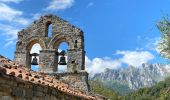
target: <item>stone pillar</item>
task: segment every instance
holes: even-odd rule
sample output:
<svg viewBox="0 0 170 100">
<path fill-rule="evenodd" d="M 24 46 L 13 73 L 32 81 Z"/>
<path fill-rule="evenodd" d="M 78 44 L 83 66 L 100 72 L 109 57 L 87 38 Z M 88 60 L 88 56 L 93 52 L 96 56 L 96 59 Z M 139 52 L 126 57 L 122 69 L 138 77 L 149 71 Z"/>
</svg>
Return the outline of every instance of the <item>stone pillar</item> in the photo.
<svg viewBox="0 0 170 100">
<path fill-rule="evenodd" d="M 76 70 L 77 68 L 77 72 L 78 71 L 84 70 L 85 68 L 85 61 L 84 63 L 85 59 L 85 51 L 82 49 L 70 49 L 66 52 L 68 52 L 67 55 L 68 59 L 67 57 L 68 61 L 67 63 L 68 67 L 68 70 L 69 72 L 72 71 L 72 66 L 71 66 L 73 62 L 75 62 L 77 66 Z"/>
<path fill-rule="evenodd" d="M 30 50 L 24 50 L 20 51 L 16 51 L 15 54 L 14 61 L 26 67 L 26 68 L 30 68 L 31 59 L 30 54 Z"/>
<path fill-rule="evenodd" d="M 46 50 L 41 50 L 39 56 L 39 61 L 40 71 L 46 73 L 51 74 L 57 72 L 58 62 L 58 57 L 55 49 L 50 50 L 48 49 L 44 49 Z"/>
</svg>

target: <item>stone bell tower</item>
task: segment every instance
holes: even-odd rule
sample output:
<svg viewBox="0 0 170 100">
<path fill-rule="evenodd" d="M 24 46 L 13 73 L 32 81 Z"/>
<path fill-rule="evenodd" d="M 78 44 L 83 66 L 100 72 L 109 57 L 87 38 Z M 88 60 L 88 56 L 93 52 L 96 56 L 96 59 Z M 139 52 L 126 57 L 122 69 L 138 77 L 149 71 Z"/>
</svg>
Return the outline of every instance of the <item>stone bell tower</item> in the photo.
<svg viewBox="0 0 170 100">
<path fill-rule="evenodd" d="M 39 56 L 39 60 L 38 64 L 40 67 L 40 72 L 43 72 L 48 74 L 53 75 L 60 80 L 69 84 L 69 85 L 79 89 L 83 91 L 89 91 L 88 78 L 88 74 L 85 70 L 85 61 L 84 40 L 84 35 L 83 31 L 78 28 L 77 28 L 66 21 L 57 16 L 53 15 L 46 15 L 41 17 L 37 20 L 33 22 L 33 24 L 29 26 L 29 27 L 18 32 L 18 41 L 17 41 L 15 54 L 14 61 L 15 61 L 23 65 L 28 68 L 30 68 L 32 55 L 30 52 L 31 49 L 34 44 L 39 43 L 42 49 L 38 55 Z M 66 52 L 65 56 L 67 56 L 67 72 L 59 73 L 58 71 L 59 55 L 61 54 L 58 50 L 59 46 L 62 42 L 66 42 L 67 43 L 69 47 L 67 51 Z M 49 25 L 52 25 L 52 36 L 48 38 L 48 29 Z"/>
</svg>

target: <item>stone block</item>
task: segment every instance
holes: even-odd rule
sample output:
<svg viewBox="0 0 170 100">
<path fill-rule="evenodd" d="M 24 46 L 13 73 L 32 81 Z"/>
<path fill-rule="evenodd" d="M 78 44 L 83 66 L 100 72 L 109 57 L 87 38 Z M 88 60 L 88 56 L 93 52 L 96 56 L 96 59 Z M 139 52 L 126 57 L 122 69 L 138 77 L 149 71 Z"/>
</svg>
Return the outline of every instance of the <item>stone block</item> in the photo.
<svg viewBox="0 0 170 100">
<path fill-rule="evenodd" d="M 33 96 L 40 97 L 41 97 L 45 94 L 41 91 L 33 91 Z"/>
<path fill-rule="evenodd" d="M 15 100 L 10 96 L 0 96 L 0 100 Z"/>
<path fill-rule="evenodd" d="M 33 93 L 32 89 L 25 89 L 25 97 L 28 98 L 32 98 L 33 97 Z"/>
<path fill-rule="evenodd" d="M 12 96 L 20 97 L 24 97 L 24 90 L 21 88 L 17 87 L 13 87 L 12 90 Z"/>
</svg>

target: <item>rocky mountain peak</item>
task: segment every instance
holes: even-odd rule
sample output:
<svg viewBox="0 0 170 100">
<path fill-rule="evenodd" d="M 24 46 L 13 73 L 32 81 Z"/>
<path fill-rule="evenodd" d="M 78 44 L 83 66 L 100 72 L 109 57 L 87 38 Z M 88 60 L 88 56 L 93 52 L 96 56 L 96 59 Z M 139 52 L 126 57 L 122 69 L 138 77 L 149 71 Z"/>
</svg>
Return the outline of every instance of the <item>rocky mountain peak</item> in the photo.
<svg viewBox="0 0 170 100">
<path fill-rule="evenodd" d="M 92 79 L 95 80 L 100 80 L 105 83 L 109 81 L 116 82 L 123 85 L 126 85 L 131 89 L 135 90 L 140 88 L 153 86 L 155 84 L 160 81 L 164 80 L 164 78 L 170 75 L 170 66 L 162 64 L 157 63 L 155 64 L 143 63 L 140 67 L 128 66 L 130 67 L 119 69 L 105 69 L 105 71 L 101 73 L 95 74 Z"/>
</svg>

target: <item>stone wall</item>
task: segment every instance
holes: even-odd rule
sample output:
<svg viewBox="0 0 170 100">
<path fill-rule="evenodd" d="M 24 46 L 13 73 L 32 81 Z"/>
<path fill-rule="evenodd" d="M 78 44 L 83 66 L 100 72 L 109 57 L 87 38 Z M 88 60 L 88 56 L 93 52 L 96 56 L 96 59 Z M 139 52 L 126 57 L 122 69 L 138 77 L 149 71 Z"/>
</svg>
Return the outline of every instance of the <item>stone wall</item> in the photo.
<svg viewBox="0 0 170 100">
<path fill-rule="evenodd" d="M 30 55 L 25 54 L 29 52 L 30 52 L 31 49 L 33 45 L 37 43 L 41 45 L 42 50 L 56 50 L 57 53 L 59 48 L 59 47 L 62 42 L 66 42 L 68 45 L 68 52 L 70 49 L 70 52 L 68 54 L 69 57 L 67 67 L 68 65 L 68 69 L 70 69 L 70 62 L 73 62 L 71 61 L 76 60 L 77 64 L 77 69 L 79 70 L 83 70 L 85 69 L 84 64 L 85 55 L 84 46 L 84 35 L 83 31 L 66 21 L 57 16 L 53 15 L 47 15 L 40 17 L 40 18 L 32 23 L 29 27 L 18 32 L 18 41 L 17 41 L 15 54 L 14 61 L 15 61 L 29 68 L 30 68 L 30 64 L 31 60 Z M 43 62 L 44 58 L 40 57 L 40 61 L 41 67 L 47 69 L 47 70 L 51 70 L 51 67 L 53 67 L 54 71 L 58 70 L 57 69 L 57 66 L 58 64 L 53 65 L 55 64 L 53 63 L 58 63 L 58 60 L 50 62 L 47 62 L 50 64 L 48 64 L 45 62 Z M 48 37 L 48 27 L 51 23 L 52 27 L 52 37 Z M 47 56 L 50 56 L 50 54 L 48 55 L 47 53 Z M 58 57 L 58 55 L 54 55 L 57 57 Z M 50 65 L 51 65 L 53 66 L 49 66 Z M 74 58 L 73 56 L 74 54 Z"/>
<path fill-rule="evenodd" d="M 53 15 L 46 15 L 41 17 L 37 20 L 32 23 L 28 28 L 21 30 L 18 34 L 18 41 L 17 41 L 15 54 L 14 61 L 19 63 L 24 66 L 30 69 L 31 64 L 31 58 L 30 51 L 33 45 L 36 43 L 40 44 L 42 48 L 39 55 L 39 60 L 40 72 L 42 72 L 48 74 L 54 75 L 58 73 L 58 59 L 59 55 L 58 51 L 59 47 L 62 42 L 66 42 L 68 45 L 68 50 L 66 51 L 67 61 L 67 70 L 68 74 L 63 74 L 66 75 L 62 78 L 60 77 L 61 80 L 67 79 L 64 81 L 69 82 L 68 78 L 72 78 L 69 84 L 70 85 L 77 88 L 80 87 L 79 89 L 82 89 L 86 91 L 86 92 L 89 91 L 88 80 L 87 81 L 88 74 L 81 74 L 82 71 L 85 71 L 85 60 L 84 39 L 84 35 L 83 31 L 66 21 L 57 16 Z M 48 35 L 48 27 L 51 23 L 52 27 L 52 35 L 50 38 Z M 73 73 L 75 72 L 79 72 L 75 74 L 70 74 L 68 73 Z M 68 76 L 68 75 L 70 75 L 72 76 Z"/>
<path fill-rule="evenodd" d="M 33 84 L 33 83 L 21 80 L 11 76 L 3 76 L 3 74 L 0 74 L 0 100 L 87 100 L 82 98 L 81 98 L 71 95 L 67 93 L 65 93 L 50 87 L 37 84 Z"/>
<path fill-rule="evenodd" d="M 69 86 L 74 87 L 74 88 L 80 90 L 88 92 L 86 93 L 90 92 L 89 89 L 90 91 L 90 87 L 88 83 L 88 73 L 85 71 L 81 71 L 83 72 L 71 73 L 60 73 L 56 74 L 56 79 L 57 79 L 63 82 L 68 84 Z"/>
</svg>

